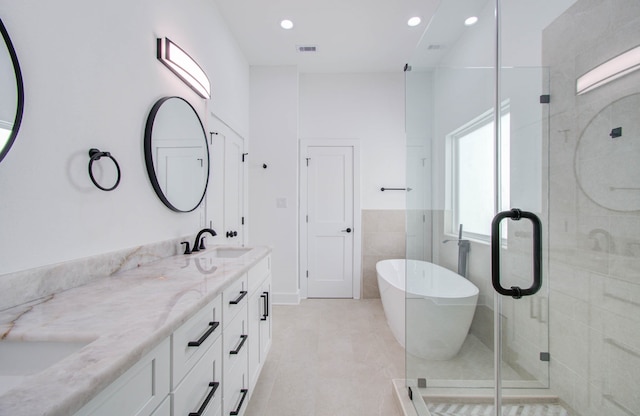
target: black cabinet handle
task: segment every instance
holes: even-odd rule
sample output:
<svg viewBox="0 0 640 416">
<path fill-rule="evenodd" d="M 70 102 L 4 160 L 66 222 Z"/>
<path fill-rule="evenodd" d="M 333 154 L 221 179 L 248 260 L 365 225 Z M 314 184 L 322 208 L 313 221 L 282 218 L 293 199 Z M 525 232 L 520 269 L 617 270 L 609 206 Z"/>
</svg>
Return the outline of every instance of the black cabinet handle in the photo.
<svg viewBox="0 0 640 416">
<path fill-rule="evenodd" d="M 208 404 L 213 397 L 215 393 L 219 386 L 219 382 L 210 382 L 208 387 L 212 387 L 212 389 L 207 396 L 197 412 L 191 412 L 190 411 L 189 416 L 201 416 L 205 411 Z"/>
<path fill-rule="evenodd" d="M 261 321 L 266 321 L 269 315 L 269 292 L 262 292 L 264 293 L 259 296 L 263 299 L 264 312 L 261 318 L 260 317 Z"/>
<path fill-rule="evenodd" d="M 235 350 L 230 351 L 230 355 L 231 354 L 235 355 L 239 353 L 248 337 L 248 335 L 241 335 L 241 341 Z"/>
<path fill-rule="evenodd" d="M 247 294 L 247 291 L 242 291 L 238 292 L 240 293 L 238 297 L 235 299 L 230 301 L 229 304 L 235 305 L 239 303 Z"/>
<path fill-rule="evenodd" d="M 492 274 L 492 283 L 495 290 L 502 295 L 506 296 L 510 296 L 516 299 L 533 295 L 539 291 L 542 285 L 542 244 L 541 239 L 542 227 L 540 219 L 534 213 L 519 210 L 514 208 L 509 211 L 504 211 L 497 214 L 492 221 L 491 248 Z M 504 218 L 508 218 L 517 221 L 522 218 L 526 218 L 532 222 L 533 228 L 533 282 L 530 288 L 523 289 L 517 286 L 513 286 L 509 289 L 502 287 L 501 283 L 500 268 L 500 245 L 501 241 L 500 230 L 500 223 Z"/>
<path fill-rule="evenodd" d="M 230 416 L 235 416 L 239 415 L 240 411 L 240 410 L 247 395 L 248 391 L 248 389 L 241 389 L 242 397 L 236 409 L 235 410 L 230 412 Z"/>
<path fill-rule="evenodd" d="M 209 329 L 196 341 L 192 341 L 188 342 L 188 346 L 191 347 L 199 347 L 215 330 L 219 325 L 219 322 L 215 322 L 211 321 L 213 322 L 209 322 Z"/>
</svg>

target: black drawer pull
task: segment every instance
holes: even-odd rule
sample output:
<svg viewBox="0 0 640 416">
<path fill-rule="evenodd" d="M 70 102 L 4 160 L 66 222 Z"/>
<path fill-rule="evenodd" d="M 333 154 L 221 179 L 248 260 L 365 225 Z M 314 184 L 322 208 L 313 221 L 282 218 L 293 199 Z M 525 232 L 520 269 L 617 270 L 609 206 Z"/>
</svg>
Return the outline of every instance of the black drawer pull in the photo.
<svg viewBox="0 0 640 416">
<path fill-rule="evenodd" d="M 264 299 L 263 300 L 264 312 L 261 318 L 261 321 L 266 321 L 269 315 L 269 292 L 263 292 L 263 294 L 259 296 Z"/>
<path fill-rule="evenodd" d="M 212 387 L 212 389 L 207 396 L 197 412 L 190 412 L 188 416 L 201 416 L 205 411 L 208 404 L 213 397 L 215 393 L 219 386 L 219 382 L 210 382 L 208 387 Z"/>
<path fill-rule="evenodd" d="M 229 304 L 230 304 L 234 305 L 239 303 L 247 294 L 247 291 L 240 291 L 240 295 L 235 299 L 230 301 Z"/>
<path fill-rule="evenodd" d="M 248 391 L 248 389 L 241 389 L 242 397 L 236 409 L 235 410 L 230 412 L 230 416 L 234 416 L 239 415 L 242 405 L 247 395 Z"/>
<path fill-rule="evenodd" d="M 241 335 L 241 341 L 235 350 L 229 351 L 231 352 L 229 353 L 234 355 L 239 353 L 248 337 L 248 335 Z"/>
<path fill-rule="evenodd" d="M 219 325 L 219 322 L 209 322 L 209 329 L 196 341 L 192 341 L 188 342 L 188 346 L 191 347 L 199 347 L 215 330 Z"/>
</svg>

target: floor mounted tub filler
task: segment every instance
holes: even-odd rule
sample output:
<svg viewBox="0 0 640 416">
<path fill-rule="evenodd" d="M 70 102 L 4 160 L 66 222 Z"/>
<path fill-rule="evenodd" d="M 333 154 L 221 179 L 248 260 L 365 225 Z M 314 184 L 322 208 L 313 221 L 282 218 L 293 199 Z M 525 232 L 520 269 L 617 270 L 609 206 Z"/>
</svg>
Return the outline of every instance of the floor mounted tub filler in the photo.
<svg viewBox="0 0 640 416">
<path fill-rule="evenodd" d="M 378 284 L 386 319 L 396 339 L 406 350 L 409 354 L 428 360 L 447 360 L 453 358 L 459 351 L 466 338 L 475 312 L 479 291 L 472 282 L 450 270 L 435 264 L 422 261 L 397 259 L 379 261 L 376 266 Z M 408 289 L 404 290 L 406 282 Z"/>
</svg>

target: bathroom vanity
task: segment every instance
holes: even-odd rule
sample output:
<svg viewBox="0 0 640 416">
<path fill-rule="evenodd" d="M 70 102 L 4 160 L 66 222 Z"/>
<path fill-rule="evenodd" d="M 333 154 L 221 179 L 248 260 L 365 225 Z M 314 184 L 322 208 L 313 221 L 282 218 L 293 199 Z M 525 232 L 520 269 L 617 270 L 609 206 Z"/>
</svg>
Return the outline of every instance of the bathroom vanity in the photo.
<svg viewBox="0 0 640 416">
<path fill-rule="evenodd" d="M 141 416 L 198 415 L 243 415 L 271 345 L 271 275 L 270 248 L 213 247 L 190 255 L 177 255 L 17 306 L 0 312 L 0 330 L 4 337 L 0 344 L 0 355 L 15 364 L 0 367 L 0 415 L 137 415 Z"/>
</svg>

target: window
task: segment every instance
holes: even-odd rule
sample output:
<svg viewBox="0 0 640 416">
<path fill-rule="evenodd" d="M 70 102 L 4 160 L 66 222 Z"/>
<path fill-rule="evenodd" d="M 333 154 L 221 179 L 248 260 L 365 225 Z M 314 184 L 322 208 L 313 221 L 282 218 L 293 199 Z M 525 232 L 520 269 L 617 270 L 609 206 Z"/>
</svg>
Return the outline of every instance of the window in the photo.
<svg viewBox="0 0 640 416">
<path fill-rule="evenodd" d="M 462 224 L 465 237 L 488 241 L 491 233 L 491 222 L 497 211 L 508 210 L 510 203 L 510 116 L 508 102 L 502 105 L 501 118 L 501 133 L 497 144 L 494 135 L 494 120 L 493 111 L 489 111 L 466 124 L 448 135 L 447 142 L 449 151 L 448 182 L 449 205 L 451 209 L 448 230 L 451 234 L 457 234 L 460 224 Z M 496 177 L 499 185 L 496 192 Z M 505 237 L 506 227 L 502 226 Z M 496 153 L 499 158 L 496 164 Z M 495 208 L 498 200 L 498 209 Z"/>
</svg>

